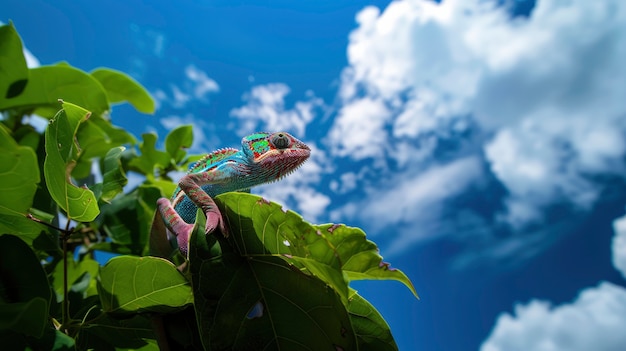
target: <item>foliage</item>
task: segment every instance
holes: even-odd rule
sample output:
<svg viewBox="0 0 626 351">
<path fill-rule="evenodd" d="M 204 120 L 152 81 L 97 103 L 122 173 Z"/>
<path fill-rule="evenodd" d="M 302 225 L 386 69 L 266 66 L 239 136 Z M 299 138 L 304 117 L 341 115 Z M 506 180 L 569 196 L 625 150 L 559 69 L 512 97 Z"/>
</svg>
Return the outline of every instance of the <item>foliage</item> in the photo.
<svg viewBox="0 0 626 351">
<path fill-rule="evenodd" d="M 63 63 L 35 68 L 26 67 L 21 41 L 12 24 L 0 27 L 0 193 L 0 314 L 0 335 L 7 349 L 200 349 L 326 349 L 393 350 L 397 348 L 387 324 L 375 308 L 348 285 L 351 281 L 361 279 L 391 279 L 403 283 L 416 294 L 407 276 L 383 262 L 375 244 L 359 229 L 340 225 L 311 225 L 293 211 L 283 211 L 279 205 L 246 193 L 225 193 L 216 198 L 230 232 L 227 238 L 221 233 L 203 234 L 205 218 L 199 211 L 187 261 L 167 240 L 161 219 L 154 216 L 157 198 L 170 195 L 176 186 L 167 173 L 184 170 L 197 156 L 186 155 L 193 138 L 191 126 L 180 126 L 166 137 L 163 150 L 157 149 L 158 139 L 154 133 L 143 134 L 141 142 L 124 130 L 112 125 L 108 115 L 113 103 L 128 102 L 142 113 L 154 113 L 153 100 L 143 87 L 123 73 L 101 67 L 88 73 Z M 129 189 L 127 172 L 139 173 L 145 181 Z M 44 131 L 35 129 L 32 114 L 50 120 Z M 104 251 L 116 255 L 101 267 L 97 259 Z M 100 166 L 94 178 L 92 163 Z"/>
</svg>

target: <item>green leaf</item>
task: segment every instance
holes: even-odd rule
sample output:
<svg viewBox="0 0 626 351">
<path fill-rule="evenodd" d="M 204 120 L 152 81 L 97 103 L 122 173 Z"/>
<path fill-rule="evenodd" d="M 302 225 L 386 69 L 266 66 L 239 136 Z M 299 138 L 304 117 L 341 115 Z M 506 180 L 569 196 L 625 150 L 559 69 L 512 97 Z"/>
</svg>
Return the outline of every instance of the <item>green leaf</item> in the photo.
<svg viewBox="0 0 626 351">
<path fill-rule="evenodd" d="M 277 256 L 238 256 L 224 239 L 217 242 L 216 235 L 204 236 L 204 216 L 199 210 L 196 225 L 191 238 L 190 263 L 194 292 L 196 316 L 205 350 L 240 349 L 292 349 L 325 350 L 338 349 L 347 350 L 356 349 L 356 339 L 345 308 L 336 292 L 314 277 L 302 273 Z"/>
<path fill-rule="evenodd" d="M 266 254 L 279 255 L 288 262 L 299 267 L 323 280 L 332 287 L 347 301 L 349 281 L 360 279 L 381 279 L 396 280 L 402 282 L 417 296 L 410 281 L 402 271 L 390 269 L 388 264 L 383 262 L 376 245 L 367 239 L 364 233 L 360 229 L 334 225 L 313 226 L 303 220 L 301 216 L 292 211 L 283 211 L 279 204 L 266 201 L 257 196 L 240 193 L 228 193 L 216 196 L 216 202 L 226 216 L 229 229 L 233 232 L 232 239 L 242 255 L 255 254 Z M 254 242 L 252 238 L 259 239 Z"/>
<path fill-rule="evenodd" d="M 343 275 L 341 268 L 341 261 L 327 241 L 323 236 L 316 232 L 315 228 L 303 220 L 301 216 L 292 211 L 284 212 L 279 204 L 268 202 L 257 196 L 239 193 L 229 193 L 218 196 L 216 200 L 219 207 L 225 207 L 222 213 L 226 215 L 228 225 L 234 245 L 241 255 L 278 255 L 288 262 L 319 278 L 328 284 L 339 293 L 343 301 L 347 304 L 348 292 L 348 284 Z"/>
<path fill-rule="evenodd" d="M 37 186 L 40 181 L 39 168 L 35 152 L 29 147 L 19 146 L 7 132 L 4 128 L 0 128 L 0 191 L 1 195 L 0 200 L 0 233 L 11 233 L 24 235 L 25 240 L 33 240 L 41 231 L 40 225 L 24 217 L 32 205 Z"/>
<path fill-rule="evenodd" d="M 348 308 L 350 319 L 358 339 L 359 351 L 394 351 L 398 349 L 389 327 L 385 320 L 375 308 L 366 300 L 354 291 L 352 291 Z"/>
<path fill-rule="evenodd" d="M 32 205 L 33 197 L 37 188 L 37 184 L 40 182 L 39 169 L 35 152 L 29 147 L 19 146 L 7 132 L 2 128 L 0 128 L 0 192 L 3 196 L 0 199 L 0 213 L 12 213 L 25 214 Z"/>
<path fill-rule="evenodd" d="M 4 303 L 0 302 L 0 330 L 11 330 L 26 335 L 37 337 L 41 337 L 47 325 L 48 309 L 48 301 L 40 297 L 36 297 L 26 302 L 16 303 Z"/>
<path fill-rule="evenodd" d="M 97 244 L 91 248 L 96 249 L 120 253 L 143 255 L 147 249 L 148 242 L 150 234 L 150 223 L 154 214 L 157 199 L 161 197 L 161 193 L 159 189 L 154 186 L 143 185 L 129 193 L 121 196 L 117 198 L 110 204 L 103 206 L 102 215 L 100 219 L 101 223 L 101 227 L 111 239 L 111 242 Z"/>
<path fill-rule="evenodd" d="M 51 300 L 51 291 L 44 271 L 34 253 L 25 242 L 13 235 L 0 235 L 0 312 L 0 331 L 4 325 L 10 329 L 38 337 L 42 335 L 47 324 L 48 306 Z"/>
<path fill-rule="evenodd" d="M 112 125 L 110 121 L 104 118 L 97 116 L 91 116 L 86 122 L 81 124 L 77 134 L 77 139 L 82 151 L 77 164 L 72 173 L 77 179 L 87 178 L 91 172 L 92 158 L 104 158 L 106 154 L 113 148 L 125 145 L 132 145 L 136 143 L 135 138 L 128 132 L 118 127 Z"/>
<path fill-rule="evenodd" d="M 0 99 L 0 110 L 13 109 L 29 112 L 38 107 L 37 114 L 50 119 L 58 109 L 58 100 L 62 99 L 84 107 L 95 114 L 100 115 L 109 109 L 106 93 L 100 83 L 90 75 L 80 70 L 67 65 L 53 65 L 34 68 L 29 70 L 30 77 L 27 85 L 21 94 L 11 99 Z"/>
<path fill-rule="evenodd" d="M 21 94 L 28 83 L 29 74 L 25 58 L 23 54 L 23 49 L 21 40 L 12 23 L 6 25 L 0 26 L 0 106 L 2 101 L 12 99 Z"/>
<path fill-rule="evenodd" d="M 324 224 L 326 225 L 314 226 L 317 233 L 325 238 L 342 263 L 342 269 L 348 281 L 357 280 L 395 280 L 400 282 L 406 286 L 413 293 L 415 297 L 419 298 L 409 278 L 401 271 L 395 268 L 391 268 L 389 263 L 383 262 L 377 246 L 373 241 L 366 240 L 366 235 L 361 229 L 340 225 Z"/>
<path fill-rule="evenodd" d="M 105 89 L 110 103 L 115 103 L 127 101 L 134 106 L 137 111 L 151 114 L 155 112 L 155 102 L 145 88 L 129 76 L 121 72 L 106 68 L 98 68 L 91 72 L 91 75 L 99 81 Z"/>
<path fill-rule="evenodd" d="M 45 142 L 46 156 L 44 164 L 44 174 L 47 187 L 53 199 L 67 214 L 70 219 L 82 222 L 91 222 L 100 213 L 95 196 L 91 190 L 75 186 L 71 180 L 70 175 L 77 156 L 76 146 L 74 142 L 74 137 L 79 123 L 89 117 L 89 112 L 75 105 L 68 103 L 63 103 L 63 108 L 47 128 L 45 134 Z"/>
<path fill-rule="evenodd" d="M 164 152 L 156 149 L 157 134 L 152 133 L 144 133 L 142 135 L 143 141 L 140 146 L 141 154 L 140 156 L 131 160 L 129 165 L 133 168 L 146 176 L 150 180 L 154 178 L 155 168 L 164 169 L 168 167 L 171 161 L 169 153 Z"/>
<path fill-rule="evenodd" d="M 103 186 L 101 199 L 106 202 L 112 200 L 115 196 L 123 191 L 123 187 L 127 184 L 128 180 L 126 176 L 120 160 L 122 154 L 125 149 L 124 147 L 117 147 L 110 150 L 106 155 L 103 162 L 103 167 L 102 171 L 103 175 Z"/>
<path fill-rule="evenodd" d="M 184 125 L 178 127 L 173 130 L 166 136 L 165 143 L 165 148 L 166 150 L 174 161 L 175 165 L 182 161 L 185 157 L 187 152 L 185 150 L 192 146 L 193 140 L 193 130 L 191 125 Z"/>
<path fill-rule="evenodd" d="M 193 302 L 193 296 L 189 283 L 171 262 L 161 258 L 151 257 L 118 256 L 111 259 L 100 271 L 98 288 L 104 312 L 116 314 L 125 314 L 143 312 L 169 313 L 180 310 L 185 306 Z"/>
<path fill-rule="evenodd" d="M 135 315 L 129 318 L 122 318 L 118 319 L 108 314 L 103 314 L 82 325 L 77 340 L 78 350 L 99 350 L 130 349 L 137 350 L 147 346 L 150 339 L 155 339 L 155 335 L 149 317 L 144 315 Z M 154 348 L 146 348 L 146 350 L 158 350 L 158 347 Z"/>
</svg>

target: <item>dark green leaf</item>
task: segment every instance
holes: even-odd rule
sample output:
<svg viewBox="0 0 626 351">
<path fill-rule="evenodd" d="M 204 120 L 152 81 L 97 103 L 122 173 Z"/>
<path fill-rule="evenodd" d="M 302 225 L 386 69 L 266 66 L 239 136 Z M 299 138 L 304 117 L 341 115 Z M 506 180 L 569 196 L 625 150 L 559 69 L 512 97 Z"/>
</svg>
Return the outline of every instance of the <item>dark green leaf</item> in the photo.
<svg viewBox="0 0 626 351">
<path fill-rule="evenodd" d="M 37 337 L 41 337 L 47 325 L 48 309 L 48 301 L 40 297 L 36 297 L 26 302 L 12 303 L 4 303 L 0 302 L 0 330 L 11 330 L 26 335 Z"/>
<path fill-rule="evenodd" d="M 150 320 L 146 315 L 135 315 L 129 318 L 117 319 L 107 314 L 103 314 L 93 321 L 83 325 L 77 338 L 77 343 L 81 349 L 85 350 L 89 349 L 100 350 L 126 349 L 143 350 L 155 337 Z M 158 350 L 158 347 L 152 347 L 145 350 Z"/>
<path fill-rule="evenodd" d="M 44 271 L 34 253 L 25 242 L 13 235 L 0 235 L 0 305 L 0 312 L 0 326 L 7 326 L 11 329 L 35 336 L 41 336 L 47 324 L 48 306 L 51 300 L 51 291 Z"/>
<path fill-rule="evenodd" d="M 12 23 L 6 25 L 0 26 L 0 105 L 2 105 L 2 101 L 14 98 L 22 93 L 28 82 L 29 73 L 23 52 L 22 42 Z"/>
<path fill-rule="evenodd" d="M 352 291 L 348 308 L 350 319 L 358 339 L 359 351 L 394 351 L 398 349 L 387 323 L 377 310 L 366 300 L 354 291 Z"/>
<path fill-rule="evenodd" d="M 229 229 L 238 235 L 233 235 L 234 244 L 243 255 L 254 254 L 267 254 L 280 255 L 287 261 L 317 276 L 335 289 L 346 302 L 347 298 L 349 281 L 359 279 L 382 279 L 397 280 L 403 283 L 417 296 L 411 283 L 404 273 L 395 269 L 390 269 L 388 264 L 383 263 L 377 247 L 374 243 L 366 239 L 365 234 L 360 229 L 333 225 L 313 226 L 303 220 L 301 216 L 291 211 L 283 211 L 280 205 L 265 201 L 256 196 L 240 193 L 228 193 L 217 196 L 217 203 L 226 215 Z M 241 223 L 246 223 L 251 220 L 251 225 L 242 227 Z"/>
<path fill-rule="evenodd" d="M 238 350 L 258 349 L 273 350 L 311 350 L 356 349 L 356 339 L 345 308 L 336 292 L 323 282 L 296 269 L 280 258 L 271 256 L 251 256 L 243 257 L 236 254 L 225 240 L 216 241 L 217 234 L 205 236 L 203 230 L 197 228 L 204 228 L 204 217 L 199 210 L 195 229 L 191 237 L 190 262 L 194 291 L 196 314 L 205 350 L 233 349 Z"/>
<path fill-rule="evenodd" d="M 108 235 L 112 242 L 102 243 L 92 249 L 96 249 L 128 254 L 143 255 L 147 248 L 150 232 L 150 224 L 155 210 L 157 198 L 161 197 L 161 193 L 158 188 L 146 185 L 142 185 L 130 193 L 121 196 L 111 203 L 103 207 L 101 219 L 101 227 Z"/>
<path fill-rule="evenodd" d="M 119 256 L 110 259 L 106 265 L 101 268 L 98 283 L 98 289 L 104 311 L 115 314 L 125 314 L 141 312 L 149 312 L 166 313 L 180 310 L 194 300 L 189 283 L 171 262 L 160 258 L 150 257 Z"/>
<path fill-rule="evenodd" d="M 198 211 L 196 226 L 191 238 L 190 264 L 193 283 L 196 314 L 204 347 L 208 350 L 232 349 L 237 350 L 350 350 L 356 348 L 356 340 L 346 310 L 337 294 L 320 280 L 302 273 L 277 257 L 242 257 L 231 251 L 226 241 L 217 242 L 214 235 L 204 236 L 204 218 L 202 212 Z"/>
<path fill-rule="evenodd" d="M 91 75 L 99 81 L 105 89 L 110 103 L 115 103 L 127 101 L 134 106 L 137 111 L 152 114 L 155 110 L 155 102 L 145 88 L 129 76 L 121 72 L 107 68 L 98 68 L 91 72 Z"/>
<path fill-rule="evenodd" d="M 75 133 L 79 123 L 89 116 L 89 112 L 75 105 L 68 103 L 63 103 L 63 108 L 47 128 L 45 134 L 46 158 L 44 164 L 44 173 L 47 187 L 52 197 L 61 208 L 66 211 L 68 217 L 76 221 L 87 222 L 94 220 L 99 213 L 99 210 L 95 196 L 91 190 L 75 186 L 71 181 L 69 175 L 76 159 L 76 146 L 74 142 Z"/>
</svg>

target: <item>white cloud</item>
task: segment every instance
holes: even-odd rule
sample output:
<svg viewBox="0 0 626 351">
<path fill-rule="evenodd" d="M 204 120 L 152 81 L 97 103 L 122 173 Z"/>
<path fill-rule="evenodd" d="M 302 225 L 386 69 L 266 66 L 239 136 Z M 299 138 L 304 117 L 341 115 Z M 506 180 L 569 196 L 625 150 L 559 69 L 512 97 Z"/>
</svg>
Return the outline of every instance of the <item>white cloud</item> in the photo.
<svg viewBox="0 0 626 351">
<path fill-rule="evenodd" d="M 612 245 L 612 261 L 615 268 L 619 270 L 624 278 L 626 278 L 626 216 L 619 218 L 613 222 L 613 226 L 615 234 L 613 238 Z"/>
<path fill-rule="evenodd" d="M 185 73 L 187 77 L 190 81 L 194 83 L 193 90 L 193 95 L 198 99 L 204 99 L 207 94 L 219 92 L 219 86 L 216 81 L 208 77 L 206 73 L 200 70 L 193 65 L 190 65 L 185 68 Z"/>
<path fill-rule="evenodd" d="M 239 135 L 246 135 L 260 130 L 271 131 L 287 131 L 299 137 L 304 136 L 307 125 L 312 121 L 315 116 L 315 109 L 323 105 L 322 100 L 316 97 L 309 91 L 307 101 L 297 101 L 292 109 L 287 109 L 285 105 L 285 97 L 289 94 L 290 90 L 288 86 L 282 83 L 272 83 L 253 87 L 251 91 L 244 95 L 243 99 L 247 105 L 231 110 L 230 114 L 240 120 L 241 124 L 238 131 Z"/>
<path fill-rule="evenodd" d="M 552 308 L 548 301 L 532 300 L 527 305 L 517 304 L 513 315 L 504 312 L 499 316 L 491 333 L 481 346 L 481 351 L 498 351 L 533 350 L 542 351 L 561 350 L 584 351 L 589 350 L 616 351 L 623 350 L 626 345 L 626 334 L 622 331 L 626 323 L 626 288 L 607 282 L 601 282 L 598 286 L 582 289 L 577 299 L 571 303 L 566 303 Z M 626 215 L 612 222 L 615 233 L 612 244 L 612 252 L 613 264 L 626 279 Z"/>
<path fill-rule="evenodd" d="M 220 88 L 216 81 L 212 79 L 203 71 L 193 65 L 189 65 L 185 68 L 184 75 L 184 80 L 175 84 L 171 82 L 169 85 L 170 89 L 169 93 L 161 89 L 156 90 L 153 94 L 157 105 L 157 109 L 160 109 L 165 103 L 176 109 L 186 109 L 190 103 L 194 102 L 209 103 L 208 96 L 219 92 Z"/>
<path fill-rule="evenodd" d="M 379 183 L 373 184 L 366 188 L 367 198 L 361 201 L 350 203 L 331 213 L 331 219 L 337 221 L 347 216 L 356 217 L 367 223 L 366 229 L 369 235 L 375 236 L 383 233 L 385 228 L 394 228 L 395 234 L 389 247 L 385 248 L 385 255 L 394 254 L 404 250 L 412 244 L 419 241 L 432 239 L 442 233 L 436 228 L 444 210 L 444 203 L 465 191 L 470 187 L 480 181 L 482 174 L 481 161 L 476 157 L 470 156 L 453 161 L 444 165 L 435 165 L 422 172 L 416 169 L 392 176 Z"/>
<path fill-rule="evenodd" d="M 463 116 L 470 116 L 495 136 L 484 144 L 484 152 L 494 174 L 510 195 L 504 202 L 506 209 L 499 218 L 517 228 L 542 219 L 544 208 L 559 202 L 567 202 L 580 209 L 589 209 L 597 200 L 603 186 L 593 179 L 597 174 L 619 176 L 624 172 L 623 157 L 626 152 L 626 106 L 622 102 L 626 92 L 626 70 L 622 68 L 626 53 L 626 3 L 620 0 L 600 1 L 573 0 L 566 2 L 554 0 L 539 0 L 529 17 L 511 19 L 505 8 L 497 6 L 495 1 L 469 0 L 447 0 L 440 3 L 420 0 L 393 1 L 382 11 L 368 6 L 357 15 L 358 28 L 351 33 L 348 49 L 348 66 L 342 74 L 340 90 L 342 105 L 328 135 L 335 155 L 350 157 L 355 160 L 376 159 L 386 156 L 408 164 L 435 158 L 439 139 L 462 125 L 453 122 Z"/>
<path fill-rule="evenodd" d="M 335 156 L 348 156 L 357 160 L 365 158 L 376 158 L 381 159 L 385 157 L 384 149 L 386 148 L 388 136 L 387 137 L 384 126 L 391 116 L 390 112 L 382 101 L 368 98 L 364 98 L 344 105 L 336 118 L 334 127 L 329 134 L 329 138 L 332 142 L 328 145 Z"/>
<path fill-rule="evenodd" d="M 24 47 L 23 50 L 24 55 L 26 62 L 28 68 L 35 68 L 40 66 L 40 62 L 28 49 Z"/>
<path fill-rule="evenodd" d="M 623 329 L 626 324 L 626 288 L 607 282 L 602 282 L 597 287 L 593 287 L 583 290 L 574 302 L 551 308 L 549 302 L 534 300 L 526 305 L 515 305 L 514 317 L 507 313 L 500 315 L 490 336 L 481 346 L 481 351 L 514 351 L 519 350 L 550 351 L 554 350 L 583 351 L 593 350 L 604 351 L 618 351 L 623 350 L 626 344 L 626 334 Z"/>
</svg>

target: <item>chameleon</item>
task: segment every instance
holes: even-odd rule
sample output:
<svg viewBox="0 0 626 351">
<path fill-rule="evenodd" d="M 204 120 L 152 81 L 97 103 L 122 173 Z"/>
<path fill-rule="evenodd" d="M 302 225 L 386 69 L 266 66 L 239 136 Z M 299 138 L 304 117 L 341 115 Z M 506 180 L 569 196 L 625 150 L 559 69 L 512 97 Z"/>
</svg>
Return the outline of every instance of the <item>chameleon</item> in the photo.
<svg viewBox="0 0 626 351">
<path fill-rule="evenodd" d="M 194 226 L 197 209 L 201 208 L 207 218 L 205 229 L 206 236 L 218 228 L 226 238 L 228 234 L 221 214 L 213 199 L 217 195 L 233 191 L 248 191 L 255 186 L 280 180 L 294 171 L 309 158 L 311 150 L 306 144 L 286 132 L 258 132 L 242 138 L 240 149 L 230 148 L 219 149 L 206 155 L 190 167 L 186 175 L 181 178 L 171 198 L 160 198 L 157 202 L 157 209 L 162 218 L 170 238 L 175 237 L 179 250 L 187 257 L 189 238 Z"/>
</svg>

